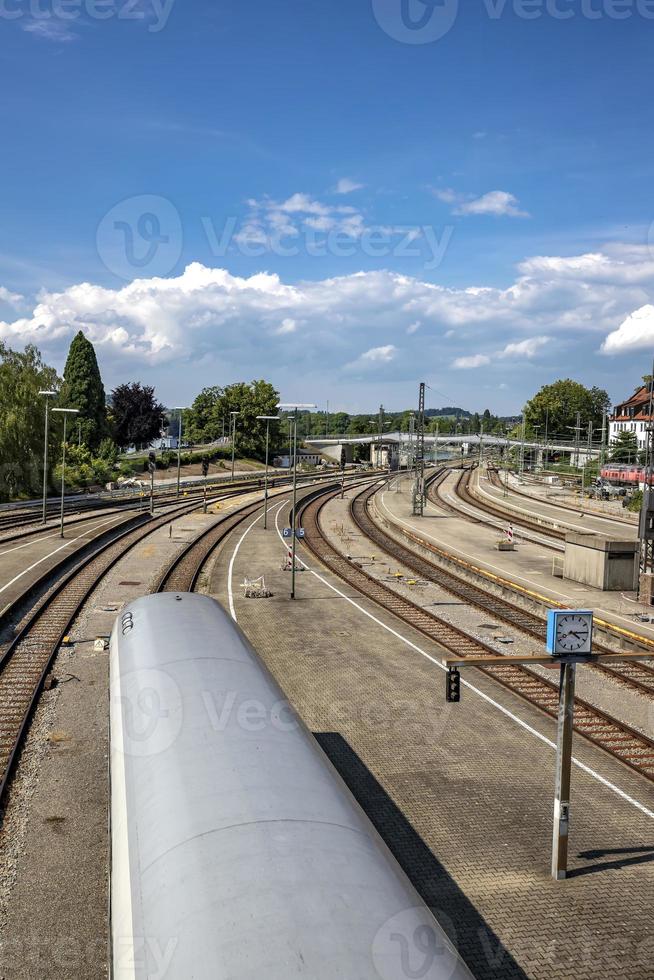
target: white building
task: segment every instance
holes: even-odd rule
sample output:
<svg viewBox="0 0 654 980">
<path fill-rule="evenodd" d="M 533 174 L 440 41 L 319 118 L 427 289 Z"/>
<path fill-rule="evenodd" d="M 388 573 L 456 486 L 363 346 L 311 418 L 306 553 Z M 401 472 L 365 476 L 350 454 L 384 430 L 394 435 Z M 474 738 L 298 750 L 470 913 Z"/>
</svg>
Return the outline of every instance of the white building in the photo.
<svg viewBox="0 0 654 980">
<path fill-rule="evenodd" d="M 650 413 L 650 387 L 647 383 L 637 389 L 626 401 L 615 406 L 613 413 L 609 419 L 609 445 L 621 431 L 630 431 L 636 434 L 639 450 L 646 448 L 647 440 L 647 433 L 646 429 L 652 420 Z"/>
</svg>

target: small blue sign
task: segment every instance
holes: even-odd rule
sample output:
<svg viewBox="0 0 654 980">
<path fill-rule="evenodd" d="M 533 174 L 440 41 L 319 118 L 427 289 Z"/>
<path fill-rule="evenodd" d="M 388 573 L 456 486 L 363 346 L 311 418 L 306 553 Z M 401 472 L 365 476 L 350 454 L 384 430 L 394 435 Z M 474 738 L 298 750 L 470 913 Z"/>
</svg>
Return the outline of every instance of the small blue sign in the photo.
<svg viewBox="0 0 654 980">
<path fill-rule="evenodd" d="M 284 538 L 288 538 L 292 536 L 292 529 L 288 527 L 284 528 L 282 533 Z"/>
<path fill-rule="evenodd" d="M 305 532 L 304 528 L 300 528 L 296 529 L 296 538 L 299 539 L 303 539 L 305 536 Z"/>
</svg>

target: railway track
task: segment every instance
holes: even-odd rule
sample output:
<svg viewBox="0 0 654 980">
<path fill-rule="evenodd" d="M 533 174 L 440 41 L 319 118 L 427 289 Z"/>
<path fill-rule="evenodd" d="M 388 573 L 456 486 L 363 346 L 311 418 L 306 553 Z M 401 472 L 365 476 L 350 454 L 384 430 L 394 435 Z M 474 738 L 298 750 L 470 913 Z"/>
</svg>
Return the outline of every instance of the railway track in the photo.
<svg viewBox="0 0 654 980">
<path fill-rule="evenodd" d="M 374 578 L 336 549 L 325 537 L 320 526 L 320 512 L 333 494 L 326 494 L 307 503 L 301 510 L 301 519 L 305 532 L 304 541 L 317 558 L 354 588 L 457 657 L 497 656 L 497 651 L 404 597 Z M 575 702 L 574 729 L 594 744 L 649 780 L 654 782 L 654 741 L 601 711 L 578 697 Z M 510 664 L 477 668 L 553 718 L 557 718 L 559 697 L 558 686 L 521 667 Z M 357 523 L 366 502 L 375 490 L 374 485 L 355 498 L 352 510 Z M 368 523 L 364 522 L 360 529 L 367 535 Z"/>
<path fill-rule="evenodd" d="M 495 595 L 423 557 L 388 534 L 369 516 L 368 503 L 376 487 L 356 497 L 352 505 L 352 516 L 363 534 L 421 577 L 436 584 L 460 599 L 519 631 L 544 643 L 546 636 L 546 620 L 532 612 Z M 654 700 L 654 667 L 640 662 L 626 662 L 622 663 L 590 665 L 590 669 L 598 671 L 635 690 L 640 694 Z M 594 647 L 597 653 L 609 654 L 614 651 L 600 643 L 595 642 Z M 430 548 L 429 544 L 414 536 L 421 547 Z"/>
<path fill-rule="evenodd" d="M 59 507 L 48 509 L 49 519 L 56 518 L 57 520 L 46 525 L 41 525 L 41 511 L 36 512 L 34 508 L 29 511 L 23 510 L 0 514 L 0 546 L 6 543 L 59 529 Z M 103 513 L 125 509 L 147 510 L 149 506 L 149 493 L 145 492 L 143 497 L 133 495 L 125 498 L 90 501 L 81 507 L 74 503 L 72 507 L 67 507 L 64 515 L 70 517 L 80 513 L 79 520 L 66 522 L 65 527 L 71 527 L 85 520 L 91 520 Z M 258 474 L 245 480 L 215 482 L 207 487 L 208 497 L 215 500 L 217 494 L 229 496 L 236 490 L 241 491 L 263 489 L 264 477 Z M 155 491 L 155 506 L 160 507 L 177 502 L 176 487 Z M 182 495 L 187 500 L 203 500 L 204 494 L 203 484 L 182 485 Z M 276 474 L 269 477 L 268 485 L 270 489 L 287 484 L 292 477 Z M 333 473 L 304 476 L 298 479 L 298 484 L 311 483 L 326 479 L 333 479 Z M 22 528 L 16 534 L 3 532 L 10 531 L 15 527 Z"/>
<path fill-rule="evenodd" d="M 110 540 L 102 542 L 93 553 L 67 572 L 28 614 L 19 632 L 0 658 L 0 802 L 2 802 L 43 684 L 64 637 L 90 595 L 115 564 L 144 539 L 173 520 L 198 509 L 198 501 L 177 507 L 149 520 L 135 528 L 124 530 Z M 236 496 L 245 491 L 240 490 L 231 495 Z"/>
<path fill-rule="evenodd" d="M 167 567 L 155 587 L 154 592 L 193 592 L 203 567 L 213 551 L 236 527 L 261 508 L 263 502 L 257 501 L 241 508 L 236 512 L 227 516 L 215 525 L 205 530 L 184 548 Z"/>
<path fill-rule="evenodd" d="M 615 515 L 590 508 L 584 509 L 584 501 L 582 500 L 579 506 L 574 506 L 561 502 L 557 500 L 555 506 L 559 509 L 568 511 L 577 515 L 582 513 L 586 516 L 597 517 L 608 520 L 634 528 L 637 527 L 637 521 L 619 515 Z M 499 488 L 504 488 L 504 481 L 501 479 L 499 470 L 495 467 L 489 469 L 489 475 L 493 484 Z M 533 501 L 535 497 L 513 485 L 508 485 L 512 494 L 523 497 L 529 500 Z M 541 482 L 532 479 L 528 480 L 523 477 L 526 483 L 530 483 L 534 486 L 544 486 Z"/>
<path fill-rule="evenodd" d="M 243 507 L 222 519 L 219 523 L 203 531 L 178 554 L 164 571 L 155 588 L 155 592 L 190 592 L 194 591 L 203 568 L 212 553 L 232 531 L 263 506 L 261 500 Z M 310 495 L 317 493 L 316 489 L 311 489 L 306 492 Z M 324 492 L 329 492 L 331 488 L 326 488 Z"/>
<path fill-rule="evenodd" d="M 476 464 L 462 470 L 453 492 L 465 503 L 479 511 L 487 513 L 496 518 L 503 528 L 510 521 L 516 530 L 520 531 L 525 537 L 541 546 L 560 553 L 565 539 L 565 531 L 520 515 L 508 512 L 485 501 L 481 502 L 469 491 L 469 482 Z M 475 517 L 465 510 L 448 501 L 438 492 L 441 482 L 430 481 L 427 488 L 430 499 L 440 507 L 445 509 L 472 522 L 497 528 L 497 525 L 483 519 L 483 516 Z M 551 538 L 560 543 L 550 543 L 542 538 Z M 539 538 L 531 538 L 529 532 L 536 533 Z"/>
</svg>

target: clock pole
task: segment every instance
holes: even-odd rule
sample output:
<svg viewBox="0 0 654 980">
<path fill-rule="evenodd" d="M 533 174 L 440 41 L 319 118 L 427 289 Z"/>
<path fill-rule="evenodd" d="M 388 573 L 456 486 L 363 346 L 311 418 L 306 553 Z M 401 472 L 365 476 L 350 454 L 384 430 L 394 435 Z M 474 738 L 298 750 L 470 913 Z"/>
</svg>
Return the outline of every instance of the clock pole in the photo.
<svg viewBox="0 0 654 980">
<path fill-rule="evenodd" d="M 570 800 L 574 699 L 576 663 L 561 663 L 560 668 L 559 702 L 557 740 L 555 790 L 552 854 L 552 876 L 556 881 L 567 877 Z"/>
</svg>

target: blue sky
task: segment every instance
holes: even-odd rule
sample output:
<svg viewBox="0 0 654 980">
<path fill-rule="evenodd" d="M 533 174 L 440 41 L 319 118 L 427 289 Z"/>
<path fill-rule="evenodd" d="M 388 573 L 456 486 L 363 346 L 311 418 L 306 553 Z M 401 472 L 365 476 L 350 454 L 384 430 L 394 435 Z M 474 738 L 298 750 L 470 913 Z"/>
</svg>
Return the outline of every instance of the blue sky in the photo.
<svg viewBox="0 0 654 980">
<path fill-rule="evenodd" d="M 33 341 L 61 369 L 72 334 L 82 327 L 96 345 L 107 387 L 135 378 L 153 383 L 166 404 L 189 402 L 201 386 L 263 376 L 273 381 L 286 397 L 356 411 L 383 403 L 397 409 L 415 401 L 418 381 L 425 379 L 450 403 L 514 413 L 541 384 L 568 375 L 606 388 L 616 400 L 628 393 L 649 366 L 654 339 L 651 63 L 654 46 L 654 4 L 649 0 L 427 0 L 307 0 L 272 4 L 263 0 L 3 0 L 0 10 L 3 133 L 0 246 L 0 338 L 17 347 Z"/>
</svg>

